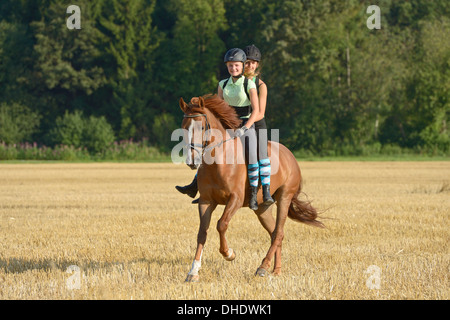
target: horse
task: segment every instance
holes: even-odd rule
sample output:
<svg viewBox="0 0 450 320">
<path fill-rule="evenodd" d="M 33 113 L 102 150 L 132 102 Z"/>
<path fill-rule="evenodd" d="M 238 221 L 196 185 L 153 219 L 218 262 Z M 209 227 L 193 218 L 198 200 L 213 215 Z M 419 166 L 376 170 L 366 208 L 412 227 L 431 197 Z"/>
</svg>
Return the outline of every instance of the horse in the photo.
<svg viewBox="0 0 450 320">
<path fill-rule="evenodd" d="M 198 190 L 200 194 L 198 206 L 200 221 L 197 237 L 197 246 L 192 266 L 186 278 L 185 282 L 194 282 L 199 281 L 198 271 L 201 267 L 201 259 L 212 215 L 218 204 L 226 206 L 217 224 L 220 241 L 219 251 L 227 261 L 235 260 L 236 254 L 228 245 L 225 235 L 231 219 L 240 207 L 248 207 L 250 192 L 245 161 L 229 161 L 230 157 L 236 160 L 239 156 L 243 159 L 244 149 L 240 140 L 233 138 L 233 131 L 241 126 L 241 122 L 233 108 L 216 95 L 207 95 L 192 98 L 189 105 L 180 97 L 179 105 L 184 114 L 181 126 L 188 133 L 186 138 L 188 142 L 186 164 L 192 169 L 197 169 Z M 287 217 L 299 222 L 318 227 L 324 227 L 323 223 L 317 220 L 318 212 L 308 201 L 299 200 L 298 197 L 302 189 L 302 178 L 300 168 L 293 154 L 283 145 L 273 141 L 268 142 L 268 152 L 271 163 L 279 165 L 275 173 L 272 169 L 270 190 L 277 206 L 276 221 L 272 215 L 272 205 L 262 205 L 262 192 L 260 188 L 257 196 L 259 207 L 255 212 L 259 221 L 271 237 L 271 244 L 268 251 L 261 264 L 257 269 L 255 275 L 262 277 L 268 275 L 271 264 L 274 256 L 273 275 L 281 275 L 281 252 L 284 235 L 284 227 Z M 216 161 L 203 161 L 208 150 Z M 192 134 L 192 129 L 196 125 L 202 134 Z M 220 133 L 208 139 L 208 134 L 214 130 Z"/>
</svg>

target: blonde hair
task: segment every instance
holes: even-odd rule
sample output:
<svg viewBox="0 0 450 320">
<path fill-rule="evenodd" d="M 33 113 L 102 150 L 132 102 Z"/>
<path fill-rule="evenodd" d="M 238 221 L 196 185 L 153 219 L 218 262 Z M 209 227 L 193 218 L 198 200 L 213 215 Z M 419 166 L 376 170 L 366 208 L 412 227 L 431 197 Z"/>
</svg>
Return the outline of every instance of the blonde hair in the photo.
<svg viewBox="0 0 450 320">
<path fill-rule="evenodd" d="M 261 75 L 261 63 L 262 62 L 258 61 L 258 66 L 255 70 L 254 73 L 249 73 L 247 72 L 249 71 L 244 68 L 244 75 L 246 78 L 250 78 L 257 77 Z"/>
</svg>

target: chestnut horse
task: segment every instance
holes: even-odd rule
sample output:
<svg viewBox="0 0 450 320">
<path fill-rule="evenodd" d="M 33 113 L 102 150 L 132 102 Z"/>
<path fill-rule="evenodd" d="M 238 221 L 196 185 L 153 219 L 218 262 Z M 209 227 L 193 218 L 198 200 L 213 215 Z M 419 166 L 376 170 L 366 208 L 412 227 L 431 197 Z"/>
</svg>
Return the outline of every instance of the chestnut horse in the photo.
<svg viewBox="0 0 450 320">
<path fill-rule="evenodd" d="M 249 186 L 246 164 L 235 160 L 243 154 L 243 147 L 240 139 L 234 139 L 230 129 L 238 129 L 242 121 L 237 117 L 234 109 L 216 95 L 208 95 L 203 97 L 193 98 L 188 105 L 180 98 L 180 107 L 184 114 L 182 128 L 190 132 L 188 139 L 190 149 L 186 162 L 192 169 L 198 169 L 197 176 L 198 188 L 200 195 L 198 208 L 200 217 L 200 223 L 197 239 L 197 247 L 192 267 L 185 281 L 193 282 L 199 280 L 198 271 L 201 266 L 201 259 L 212 214 L 217 205 L 225 205 L 225 209 L 217 224 L 217 228 L 220 238 L 220 252 L 226 260 L 231 261 L 235 259 L 236 253 L 228 246 L 225 236 L 230 220 L 239 208 L 248 206 L 249 200 Z M 281 273 L 281 247 L 284 236 L 284 225 L 287 217 L 300 222 L 319 227 L 323 227 L 322 223 L 317 220 L 317 211 L 308 202 L 302 201 L 297 198 L 301 190 L 302 180 L 300 168 L 293 154 L 284 145 L 269 141 L 268 151 L 272 167 L 278 165 L 278 170 L 272 170 L 270 190 L 277 205 L 276 222 L 271 213 L 272 205 L 266 206 L 262 205 L 262 190 L 258 191 L 258 198 L 259 208 L 255 212 L 260 222 L 271 236 L 271 245 L 262 263 L 256 271 L 256 275 L 264 276 L 268 273 L 273 257 L 275 257 L 273 272 L 276 276 Z M 210 133 L 213 128 L 222 135 L 215 135 L 215 139 L 205 139 Z M 215 161 L 202 161 L 208 149 Z M 192 129 L 195 125 L 202 134 L 192 134 Z M 230 161 L 230 153 L 235 161 Z"/>
</svg>

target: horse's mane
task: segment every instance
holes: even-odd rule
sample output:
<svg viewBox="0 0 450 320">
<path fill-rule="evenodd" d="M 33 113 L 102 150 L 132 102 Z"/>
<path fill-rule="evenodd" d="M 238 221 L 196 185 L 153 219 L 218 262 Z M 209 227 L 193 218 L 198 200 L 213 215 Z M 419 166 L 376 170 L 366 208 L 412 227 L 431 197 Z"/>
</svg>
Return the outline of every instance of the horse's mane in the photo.
<svg viewBox="0 0 450 320">
<path fill-rule="evenodd" d="M 202 96 L 205 103 L 205 107 L 221 122 L 222 126 L 226 129 L 238 129 L 242 121 L 243 120 L 239 119 L 234 109 L 228 105 L 228 103 L 221 99 L 216 95 L 209 94 Z M 192 98 L 189 107 L 191 112 L 202 112 L 200 107 L 198 98 Z"/>
</svg>

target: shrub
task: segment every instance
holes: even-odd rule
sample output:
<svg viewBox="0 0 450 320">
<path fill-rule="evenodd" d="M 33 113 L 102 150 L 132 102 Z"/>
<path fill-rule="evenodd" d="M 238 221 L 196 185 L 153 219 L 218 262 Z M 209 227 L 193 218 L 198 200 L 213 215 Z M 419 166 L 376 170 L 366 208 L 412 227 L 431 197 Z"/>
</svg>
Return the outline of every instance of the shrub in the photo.
<svg viewBox="0 0 450 320">
<path fill-rule="evenodd" d="M 111 126 L 103 116 L 99 118 L 92 116 L 85 118 L 81 111 L 76 111 L 72 114 L 66 111 L 64 117 L 58 117 L 56 121 L 56 126 L 51 130 L 50 134 L 51 140 L 54 145 L 62 145 L 71 146 L 75 148 L 87 148 L 90 153 L 98 153 L 102 151 L 113 143 L 115 139 L 114 133 Z"/>
<path fill-rule="evenodd" d="M 167 113 L 164 113 L 155 117 L 152 128 L 153 137 L 157 143 L 157 144 L 163 152 L 167 152 L 170 150 L 173 143 L 171 140 L 172 131 L 176 129 L 177 125 L 173 116 Z"/>
<path fill-rule="evenodd" d="M 31 139 L 31 137 L 38 127 L 40 122 L 40 115 L 36 112 L 34 112 L 29 108 L 20 104 L 15 103 L 11 104 L 2 103 L 0 106 L 0 140 L 7 144 L 19 143 Z"/>
<path fill-rule="evenodd" d="M 85 129 L 85 122 L 82 116 L 82 111 L 76 111 L 71 115 L 66 109 L 65 116 L 56 118 L 55 126 L 50 132 L 51 141 L 55 145 L 59 144 L 73 146 L 77 148 L 82 146 L 83 141 L 83 133 Z"/>
<path fill-rule="evenodd" d="M 101 152 L 104 150 L 114 142 L 115 138 L 113 130 L 111 126 L 107 121 L 105 117 L 98 118 L 91 116 L 90 118 L 85 120 L 84 133 L 83 135 L 84 145 L 90 152 L 97 153 Z"/>
</svg>

